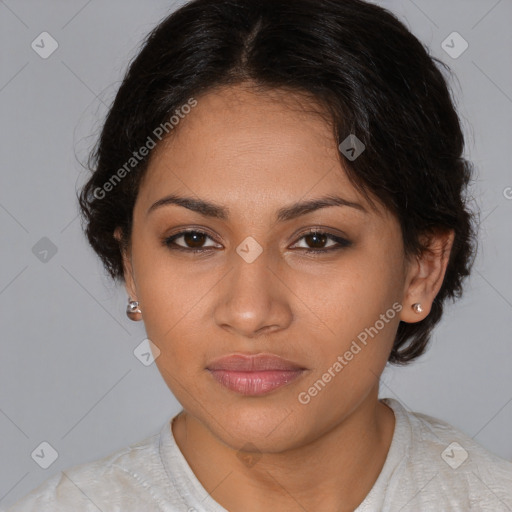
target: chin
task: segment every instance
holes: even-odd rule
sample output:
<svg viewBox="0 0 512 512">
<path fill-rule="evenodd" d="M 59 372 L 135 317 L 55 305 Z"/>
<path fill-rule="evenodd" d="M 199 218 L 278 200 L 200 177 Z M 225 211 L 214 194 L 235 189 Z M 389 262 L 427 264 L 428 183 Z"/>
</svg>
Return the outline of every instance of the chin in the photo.
<svg viewBox="0 0 512 512">
<path fill-rule="evenodd" d="M 226 444 L 233 449 L 238 450 L 249 442 L 256 446 L 261 452 L 276 453 L 291 449 L 301 444 L 307 435 L 307 423 L 303 417 L 299 415 L 300 409 L 296 410 L 282 402 L 270 404 L 260 399 L 257 404 L 252 398 L 243 402 L 219 407 L 219 414 L 213 422 L 210 416 L 205 418 L 209 429 Z"/>
</svg>

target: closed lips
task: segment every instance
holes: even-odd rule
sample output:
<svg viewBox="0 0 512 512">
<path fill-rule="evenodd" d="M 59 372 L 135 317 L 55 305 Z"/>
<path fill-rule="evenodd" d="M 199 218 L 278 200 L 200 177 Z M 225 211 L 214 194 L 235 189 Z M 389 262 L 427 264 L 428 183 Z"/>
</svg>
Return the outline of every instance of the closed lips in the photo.
<svg viewBox="0 0 512 512">
<path fill-rule="evenodd" d="M 233 354 L 215 360 L 208 365 L 207 369 L 212 371 L 219 370 L 245 372 L 270 371 L 293 371 L 304 370 L 304 367 L 291 361 L 282 358 L 278 356 L 265 354 L 261 355 L 248 355 Z"/>
</svg>

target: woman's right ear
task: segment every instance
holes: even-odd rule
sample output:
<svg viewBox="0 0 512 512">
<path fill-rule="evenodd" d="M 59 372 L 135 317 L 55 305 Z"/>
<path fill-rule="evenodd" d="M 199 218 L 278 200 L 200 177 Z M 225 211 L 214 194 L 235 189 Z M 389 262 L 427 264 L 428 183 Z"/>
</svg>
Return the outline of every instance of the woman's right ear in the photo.
<svg viewBox="0 0 512 512">
<path fill-rule="evenodd" d="M 136 301 L 138 300 L 136 291 L 135 282 L 133 276 L 133 271 L 130 254 L 127 248 L 127 245 L 123 243 L 123 232 L 121 228 L 117 227 L 114 231 L 114 237 L 117 241 L 119 245 L 120 250 L 122 257 L 123 269 L 123 273 L 125 284 L 126 291 L 131 300 Z"/>
</svg>

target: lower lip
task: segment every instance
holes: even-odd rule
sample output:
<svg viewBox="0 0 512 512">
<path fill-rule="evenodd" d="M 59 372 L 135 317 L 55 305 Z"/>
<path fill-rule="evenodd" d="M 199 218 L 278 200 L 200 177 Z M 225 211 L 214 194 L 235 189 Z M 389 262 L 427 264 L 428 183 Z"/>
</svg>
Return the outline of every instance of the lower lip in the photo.
<svg viewBox="0 0 512 512">
<path fill-rule="evenodd" d="M 249 372 L 221 370 L 209 370 L 213 377 L 221 384 L 225 387 L 240 394 L 253 396 L 260 395 L 267 393 L 283 386 L 298 378 L 302 374 L 304 370 L 293 370 L 287 371 L 277 370 L 255 371 Z"/>
</svg>

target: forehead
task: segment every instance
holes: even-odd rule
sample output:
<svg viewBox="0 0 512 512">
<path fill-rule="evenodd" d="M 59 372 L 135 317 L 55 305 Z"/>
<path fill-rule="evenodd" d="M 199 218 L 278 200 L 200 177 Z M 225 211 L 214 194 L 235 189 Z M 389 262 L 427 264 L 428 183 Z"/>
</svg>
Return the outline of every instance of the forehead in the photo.
<svg viewBox="0 0 512 512">
<path fill-rule="evenodd" d="M 197 98 L 197 106 L 181 120 L 170 138 L 161 143 L 154 151 L 139 193 L 141 202 L 147 203 L 157 200 L 165 194 L 178 193 L 211 198 L 218 202 L 240 203 L 247 208 L 266 205 L 274 209 L 281 204 L 328 194 L 337 194 L 350 201 L 365 202 L 347 178 L 330 123 L 320 106 L 309 98 L 282 90 L 256 91 L 243 86 L 231 86 L 212 91 Z"/>
</svg>

